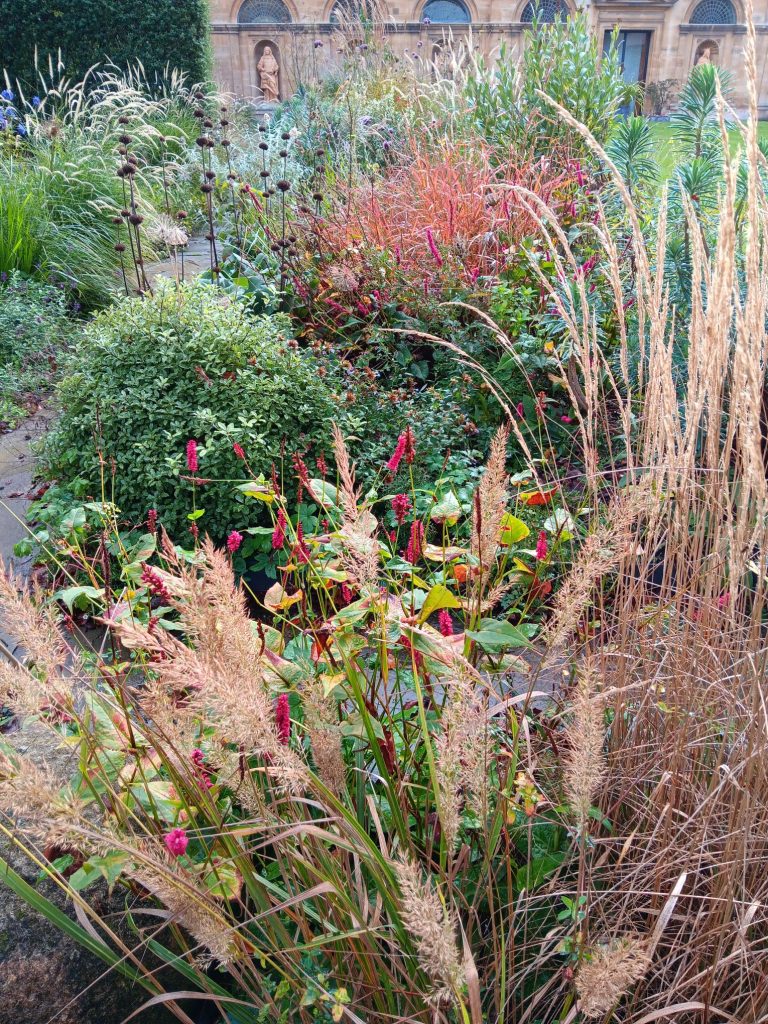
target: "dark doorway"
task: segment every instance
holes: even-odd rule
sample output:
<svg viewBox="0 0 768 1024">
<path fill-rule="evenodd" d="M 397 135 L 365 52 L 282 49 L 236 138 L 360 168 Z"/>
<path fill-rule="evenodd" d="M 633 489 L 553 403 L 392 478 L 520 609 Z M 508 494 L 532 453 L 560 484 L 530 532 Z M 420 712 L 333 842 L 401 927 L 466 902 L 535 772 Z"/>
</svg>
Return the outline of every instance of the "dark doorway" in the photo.
<svg viewBox="0 0 768 1024">
<path fill-rule="evenodd" d="M 624 79 L 628 83 L 646 83 L 651 36 L 651 31 L 622 30 L 617 33 L 618 53 Z M 612 32 L 606 31 L 604 39 L 604 52 L 610 47 Z M 622 109 L 622 113 L 629 115 L 636 112 L 633 103 Z"/>
</svg>

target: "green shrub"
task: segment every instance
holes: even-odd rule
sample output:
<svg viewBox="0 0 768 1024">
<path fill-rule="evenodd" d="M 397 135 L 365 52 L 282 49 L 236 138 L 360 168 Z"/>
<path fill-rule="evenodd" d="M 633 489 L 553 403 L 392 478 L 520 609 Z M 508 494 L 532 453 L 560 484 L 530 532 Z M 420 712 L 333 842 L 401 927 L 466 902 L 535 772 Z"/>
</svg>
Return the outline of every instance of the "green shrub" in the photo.
<svg viewBox="0 0 768 1024">
<path fill-rule="evenodd" d="M 503 145 L 514 142 L 541 155 L 551 155 L 552 146 L 561 146 L 572 152 L 586 149 L 566 123 L 553 115 L 553 109 L 538 93 L 544 93 L 566 109 L 601 141 L 606 141 L 620 108 L 638 97 L 638 88 L 624 82 L 616 38 L 604 53 L 584 14 L 549 24 L 534 24 L 527 33 L 521 63 L 514 62 L 503 46 L 499 59 L 492 68 L 479 62 L 478 74 L 466 77 L 466 93 L 470 108 L 470 124 L 487 140 Z"/>
<path fill-rule="evenodd" d="M 76 79 L 85 74 L 93 65 L 109 61 L 122 68 L 140 61 L 150 77 L 162 75 L 167 66 L 182 69 L 196 82 L 207 78 L 210 68 L 209 9 L 207 0 L 59 0 L 54 4 L 43 4 L 26 0 L 0 0 L 0 23 L 6 28 L 0 34 L 0 68 L 5 70 L 11 82 L 17 80 L 26 88 L 36 92 L 39 84 L 35 66 L 45 67 L 50 57 L 55 64 L 60 56 L 69 76 Z"/>
<path fill-rule="evenodd" d="M 60 289 L 27 280 L 16 274 L 2 274 L 3 283 L 0 287 L 0 429 L 15 427 L 26 415 L 25 402 L 28 397 L 49 387 L 55 371 L 58 356 L 71 331 L 64 295 Z"/>
<path fill-rule="evenodd" d="M 106 462 L 104 497 L 115 501 L 127 517 L 139 522 L 153 506 L 166 529 L 179 536 L 189 524 L 186 518 L 193 506 L 192 483 L 181 478 L 186 475 L 185 449 L 189 438 L 198 441 L 199 476 L 212 482 L 196 487 L 196 505 L 205 510 L 198 527 L 218 538 L 254 519 L 254 503 L 235 488 L 248 477 L 232 448 L 235 441 L 245 449 L 251 469 L 267 474 L 295 451 L 306 451 L 324 443 L 335 408 L 330 390 L 310 353 L 291 350 L 288 317 L 249 318 L 241 305 L 232 302 L 208 285 L 198 283 L 177 291 L 167 286 L 151 299 L 125 299 L 98 315 L 78 345 L 59 389 L 61 419 L 45 443 L 44 460 L 48 473 L 66 485 L 80 479 L 92 495 L 102 497 L 100 452 Z"/>
</svg>

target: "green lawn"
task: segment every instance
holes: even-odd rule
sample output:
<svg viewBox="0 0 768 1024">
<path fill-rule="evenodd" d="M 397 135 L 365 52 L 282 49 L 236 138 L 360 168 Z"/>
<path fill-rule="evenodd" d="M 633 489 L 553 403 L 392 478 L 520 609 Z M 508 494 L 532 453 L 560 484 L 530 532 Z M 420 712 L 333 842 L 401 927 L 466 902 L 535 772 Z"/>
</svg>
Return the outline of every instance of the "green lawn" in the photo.
<svg viewBox="0 0 768 1024">
<path fill-rule="evenodd" d="M 669 178 L 676 164 L 676 156 L 675 147 L 672 141 L 672 129 L 669 123 L 655 121 L 652 125 L 652 132 L 657 142 L 657 157 L 663 179 Z M 735 149 L 741 134 L 734 129 L 729 132 L 731 147 Z M 760 138 L 768 138 L 768 122 L 761 122 L 758 127 Z"/>
</svg>

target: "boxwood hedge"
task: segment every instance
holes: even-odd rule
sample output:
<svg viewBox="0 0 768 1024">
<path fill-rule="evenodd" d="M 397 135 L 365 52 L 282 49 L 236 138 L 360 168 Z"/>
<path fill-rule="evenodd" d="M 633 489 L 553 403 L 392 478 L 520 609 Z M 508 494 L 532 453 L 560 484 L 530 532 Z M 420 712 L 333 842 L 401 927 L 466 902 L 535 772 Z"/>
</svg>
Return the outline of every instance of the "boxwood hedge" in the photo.
<svg viewBox="0 0 768 1024">
<path fill-rule="evenodd" d="M 52 0 L 48 4 L 35 0 L 0 0 L 0 74 L 4 69 L 12 83 L 18 80 L 29 93 L 40 92 L 40 86 L 35 69 L 35 53 L 39 68 L 47 68 L 49 55 L 53 57 L 55 67 L 60 51 L 67 78 L 78 81 L 94 64 L 110 61 L 121 67 L 141 61 L 150 81 L 169 67 L 185 71 L 192 82 L 202 81 L 210 75 L 210 18 L 208 0 Z"/>
</svg>

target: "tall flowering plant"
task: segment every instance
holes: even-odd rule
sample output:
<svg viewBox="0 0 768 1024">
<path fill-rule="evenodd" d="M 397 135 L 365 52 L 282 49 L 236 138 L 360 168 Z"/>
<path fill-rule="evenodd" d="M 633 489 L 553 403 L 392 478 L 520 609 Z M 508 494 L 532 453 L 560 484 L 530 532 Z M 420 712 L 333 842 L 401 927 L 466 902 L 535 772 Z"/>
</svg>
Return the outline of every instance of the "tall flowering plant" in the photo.
<svg viewBox="0 0 768 1024">
<path fill-rule="evenodd" d="M 102 617 L 115 642 L 116 658 L 96 657 L 93 675 L 71 653 L 52 606 L 40 607 L 2 576 L 0 610 L 32 638 L 29 668 L 0 666 L 0 693 L 21 718 L 35 717 L 81 756 L 69 781 L 5 744 L 0 755 L 0 809 L 20 817 L 18 842 L 48 851 L 47 871 L 87 902 L 91 880 L 104 876 L 133 893 L 133 920 L 162 909 L 126 960 L 106 943 L 104 956 L 158 997 L 162 986 L 139 952 L 143 943 L 215 1001 L 238 1000 L 259 1013 L 291 1013 L 308 1004 L 334 1020 L 428 1019 L 435 1011 L 452 1020 L 471 1020 L 497 1000 L 492 933 L 518 927 L 508 900 L 492 910 L 492 894 L 509 872 L 527 867 L 524 836 L 535 820 L 556 831 L 568 817 L 558 785 L 546 787 L 519 738 L 538 726 L 528 718 L 528 700 L 507 704 L 509 671 L 527 671 L 517 656 L 528 648 L 536 628 L 501 610 L 503 596 L 528 590 L 521 567 L 536 572 L 536 553 L 525 546 L 530 529 L 512 513 L 505 465 L 507 430 L 497 434 L 481 483 L 465 510 L 450 493 L 425 497 L 414 490 L 362 497 L 342 434 L 334 432 L 336 481 L 311 477 L 301 457 L 294 461 L 307 493 L 324 511 L 318 531 L 306 534 L 274 482 L 253 479 L 246 492 L 270 509 L 272 544 L 280 556 L 280 578 L 261 598 L 257 618 L 250 618 L 245 589 L 233 577 L 232 556 L 241 535 L 235 530 L 223 552 L 203 538 L 188 552 L 173 545 L 155 519 L 156 552 L 137 580 L 144 602 L 116 593 Z M 408 430 L 382 471 L 381 482 L 403 488 L 419 440 Z M 547 925 L 557 927 L 558 902 L 546 871 L 539 880 Z M 564 829 L 557 864 L 567 873 L 578 857 Z M 474 930 L 471 920 L 490 913 L 495 929 Z M 76 867 L 65 879 L 62 856 Z"/>
</svg>

